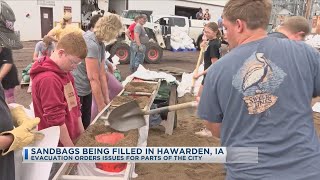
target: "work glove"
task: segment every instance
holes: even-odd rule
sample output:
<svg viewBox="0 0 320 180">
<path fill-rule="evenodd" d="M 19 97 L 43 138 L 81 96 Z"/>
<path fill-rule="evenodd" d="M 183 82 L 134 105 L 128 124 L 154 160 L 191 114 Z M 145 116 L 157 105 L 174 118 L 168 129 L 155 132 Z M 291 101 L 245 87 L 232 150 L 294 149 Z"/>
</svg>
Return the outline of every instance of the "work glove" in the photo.
<svg viewBox="0 0 320 180">
<path fill-rule="evenodd" d="M 22 124 L 18 127 L 10 131 L 2 132 L 0 135 L 9 135 L 11 134 L 14 138 L 14 139 L 10 147 L 6 150 L 2 152 L 2 154 L 3 156 L 7 154 L 12 151 L 20 149 L 31 144 L 37 139 L 41 139 L 43 138 L 43 134 L 36 132 L 32 132 L 33 129 L 39 124 L 40 120 L 39 118 L 34 118 L 34 119 L 22 122 Z"/>
<path fill-rule="evenodd" d="M 12 119 L 13 122 L 15 127 L 19 127 L 25 120 L 29 120 L 28 121 L 33 119 L 34 118 L 30 118 L 25 112 L 23 106 L 17 105 L 19 106 L 14 106 L 10 105 L 10 108 Z"/>
</svg>

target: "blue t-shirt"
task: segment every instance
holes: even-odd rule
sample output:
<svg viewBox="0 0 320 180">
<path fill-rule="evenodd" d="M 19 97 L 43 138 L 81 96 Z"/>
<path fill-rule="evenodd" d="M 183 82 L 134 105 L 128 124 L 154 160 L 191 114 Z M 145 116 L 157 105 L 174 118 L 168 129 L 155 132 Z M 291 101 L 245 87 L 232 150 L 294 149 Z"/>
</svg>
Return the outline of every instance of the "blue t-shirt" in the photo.
<svg viewBox="0 0 320 180">
<path fill-rule="evenodd" d="M 202 119 L 221 124 L 221 145 L 228 147 L 258 147 L 259 164 L 226 164 L 227 174 L 227 179 L 246 180 L 263 179 L 290 180 L 296 179 L 311 180 L 320 180 L 320 143 L 314 125 L 311 103 L 312 97 L 320 95 L 320 55 L 316 50 L 302 42 L 298 42 L 272 37 L 268 37 L 260 40 L 241 45 L 224 56 L 209 68 L 198 110 L 198 114 Z"/>
</svg>

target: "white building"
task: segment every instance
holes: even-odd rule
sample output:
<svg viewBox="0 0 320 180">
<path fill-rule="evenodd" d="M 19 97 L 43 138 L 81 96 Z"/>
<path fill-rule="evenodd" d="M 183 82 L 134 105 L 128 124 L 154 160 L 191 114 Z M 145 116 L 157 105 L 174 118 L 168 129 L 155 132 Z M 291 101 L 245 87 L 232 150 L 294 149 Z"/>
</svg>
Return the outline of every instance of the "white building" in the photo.
<svg viewBox="0 0 320 180">
<path fill-rule="evenodd" d="M 34 40 L 38 40 L 42 38 L 44 34 L 46 34 L 53 27 L 55 23 L 60 21 L 62 19 L 65 9 L 71 11 L 73 18 L 73 22 L 80 23 L 81 19 L 81 0 L 8 0 L 6 1 L 13 10 L 15 14 L 16 19 L 15 26 L 15 30 L 20 31 L 20 39 L 23 41 Z"/>
<path fill-rule="evenodd" d="M 22 41 L 35 40 L 41 39 L 48 31 L 54 27 L 55 23 L 60 22 L 65 11 L 71 11 L 73 18 L 73 22 L 80 24 L 81 20 L 81 5 L 84 1 L 89 2 L 102 2 L 107 5 L 109 11 L 113 10 L 120 14 L 124 9 L 147 10 L 152 10 L 154 14 L 183 15 L 180 13 L 187 13 L 188 16 L 194 16 L 200 6 L 203 10 L 208 8 L 212 18 L 211 21 L 217 21 L 218 17 L 222 14 L 223 7 L 228 0 L 154 0 L 7 0 L 7 2 L 13 10 L 16 16 L 15 29 L 20 32 L 20 37 Z"/>
</svg>

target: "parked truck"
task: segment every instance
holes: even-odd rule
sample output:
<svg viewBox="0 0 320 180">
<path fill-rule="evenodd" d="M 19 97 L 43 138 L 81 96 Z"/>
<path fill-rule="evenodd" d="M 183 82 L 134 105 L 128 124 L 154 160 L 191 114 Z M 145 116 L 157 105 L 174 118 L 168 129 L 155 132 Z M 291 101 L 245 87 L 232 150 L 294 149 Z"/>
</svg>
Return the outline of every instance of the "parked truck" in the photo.
<svg viewBox="0 0 320 180">
<path fill-rule="evenodd" d="M 162 57 L 164 48 L 165 49 L 171 50 L 170 40 L 171 34 L 171 30 L 175 27 L 185 28 L 189 35 L 192 39 L 195 45 L 195 46 L 199 46 L 202 35 L 203 26 L 206 21 L 196 20 L 189 20 L 188 18 L 181 16 L 165 15 L 159 16 L 153 16 L 152 11 L 146 10 L 124 10 L 122 13 L 122 22 L 124 25 L 124 30 L 122 34 L 117 39 L 115 43 L 107 46 L 107 50 L 111 52 L 111 56 L 116 55 L 120 58 L 120 63 L 124 64 L 129 63 L 130 59 L 130 41 L 125 35 L 125 31 L 133 21 L 136 16 L 140 14 L 146 14 L 148 18 L 148 22 L 144 26 L 150 40 L 146 45 L 146 50 L 145 61 L 148 63 L 159 63 Z M 97 13 L 97 11 L 92 11 L 91 15 L 89 11 L 84 11 L 82 17 L 82 27 L 86 28 L 90 19 L 91 19 L 92 14 Z M 100 9 L 107 9 L 107 4 L 105 0 L 99 0 L 98 3 Z M 104 2 L 103 7 L 100 6 L 102 1 Z M 92 7 L 86 3 L 85 6 Z M 84 9 L 90 9 L 89 7 Z"/>
<path fill-rule="evenodd" d="M 148 18 L 148 22 L 144 26 L 147 33 L 151 41 L 145 46 L 147 47 L 145 59 L 146 63 L 159 63 L 161 59 L 164 49 L 170 50 L 171 48 L 170 42 L 171 34 L 172 30 L 176 27 L 184 29 L 188 32 L 188 34 L 194 42 L 195 46 L 199 46 L 201 42 L 202 38 L 202 33 L 204 24 L 208 21 L 196 20 L 189 20 L 187 17 L 170 15 L 152 15 L 152 11 L 144 10 L 124 10 L 122 14 L 122 22 L 124 25 L 126 30 L 131 23 L 132 25 L 134 17 L 140 14 L 146 14 Z M 128 38 L 123 34 L 118 39 L 116 43 L 110 48 L 111 55 L 116 54 L 120 59 L 120 63 L 128 63 L 130 59 L 130 50 L 129 46 L 130 42 Z"/>
</svg>

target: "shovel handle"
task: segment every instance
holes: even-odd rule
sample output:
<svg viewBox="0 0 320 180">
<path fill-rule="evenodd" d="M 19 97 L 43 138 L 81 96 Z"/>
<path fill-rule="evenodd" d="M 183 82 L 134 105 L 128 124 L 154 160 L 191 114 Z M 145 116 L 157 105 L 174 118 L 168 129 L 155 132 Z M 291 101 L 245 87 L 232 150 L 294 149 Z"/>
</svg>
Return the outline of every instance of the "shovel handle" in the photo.
<svg viewBox="0 0 320 180">
<path fill-rule="evenodd" d="M 196 101 L 192 101 L 192 102 L 185 103 L 169 106 L 159 108 L 150 110 L 151 111 L 146 111 L 144 114 L 146 115 L 157 114 L 157 113 L 174 111 L 188 108 L 192 107 L 196 107 L 197 106 L 197 102 Z"/>
<path fill-rule="evenodd" d="M 204 53 L 205 52 L 207 47 L 205 48 L 201 48 L 198 59 L 195 70 L 194 69 L 194 74 L 198 74 L 199 67 L 201 62 L 202 62 Z M 192 81 L 191 92 L 189 92 L 193 94 L 194 92 L 194 88 L 196 79 L 194 78 L 192 78 Z"/>
</svg>

